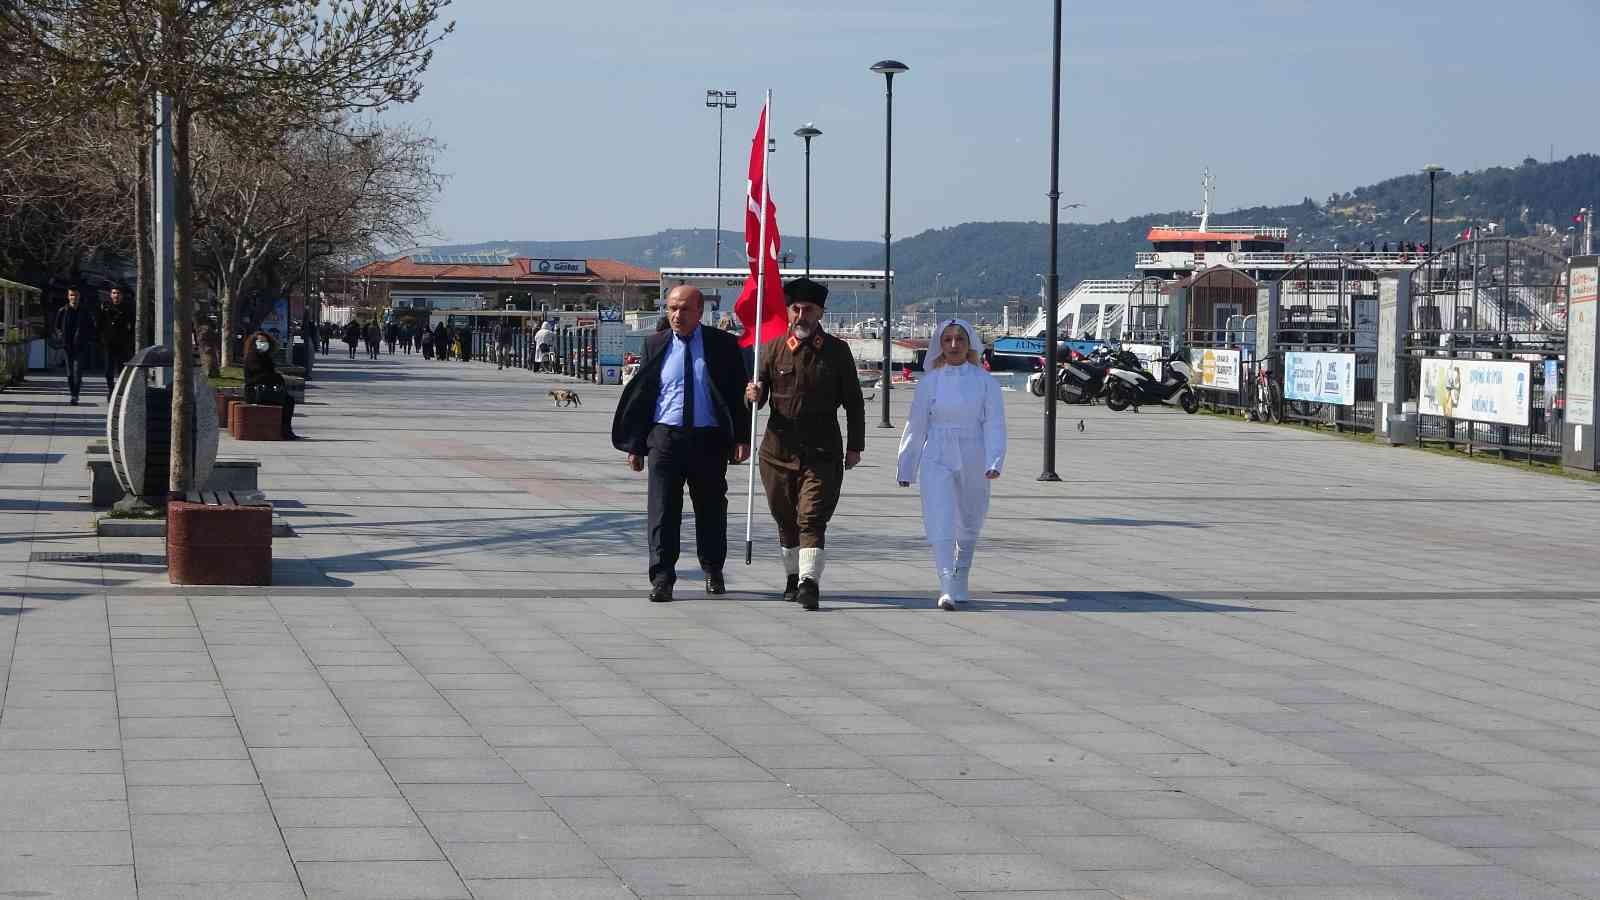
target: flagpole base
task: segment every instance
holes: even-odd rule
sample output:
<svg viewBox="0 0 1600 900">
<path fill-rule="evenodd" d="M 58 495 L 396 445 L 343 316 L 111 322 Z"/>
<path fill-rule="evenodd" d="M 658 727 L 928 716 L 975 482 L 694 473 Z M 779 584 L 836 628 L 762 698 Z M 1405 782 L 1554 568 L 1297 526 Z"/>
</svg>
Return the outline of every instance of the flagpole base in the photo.
<svg viewBox="0 0 1600 900">
<path fill-rule="evenodd" d="M 1053 471 L 1042 472 L 1037 478 L 1036 481 L 1043 482 L 1059 482 L 1062 480 L 1058 474 Z"/>
<path fill-rule="evenodd" d="M 753 541 L 748 539 L 745 543 L 745 563 L 747 566 L 752 564 L 753 556 Z"/>
</svg>

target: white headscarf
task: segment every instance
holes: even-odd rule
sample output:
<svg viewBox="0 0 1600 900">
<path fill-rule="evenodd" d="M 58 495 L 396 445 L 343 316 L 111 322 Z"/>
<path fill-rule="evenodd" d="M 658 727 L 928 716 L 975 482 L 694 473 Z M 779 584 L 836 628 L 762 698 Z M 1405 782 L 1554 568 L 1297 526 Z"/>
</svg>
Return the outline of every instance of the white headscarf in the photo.
<svg viewBox="0 0 1600 900">
<path fill-rule="evenodd" d="M 940 322 L 933 332 L 933 337 L 928 351 L 925 355 L 923 367 L 924 371 L 933 371 L 933 361 L 942 357 L 942 336 L 949 326 L 958 325 L 965 331 L 969 344 L 969 349 L 980 357 L 984 351 L 984 344 L 975 327 L 969 321 L 959 318 L 950 318 Z"/>
</svg>

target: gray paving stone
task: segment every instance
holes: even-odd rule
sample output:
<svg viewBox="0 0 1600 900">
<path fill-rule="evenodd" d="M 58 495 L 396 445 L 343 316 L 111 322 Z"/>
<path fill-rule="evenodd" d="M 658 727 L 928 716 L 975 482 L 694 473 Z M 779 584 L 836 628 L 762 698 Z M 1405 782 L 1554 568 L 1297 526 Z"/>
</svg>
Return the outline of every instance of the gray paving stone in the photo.
<svg viewBox="0 0 1600 900">
<path fill-rule="evenodd" d="M 439 847 L 426 830 L 419 827 L 407 828 L 328 828 L 285 828 L 282 834 L 290 855 L 297 863 L 309 861 L 389 861 L 435 860 L 443 858 Z"/>
<path fill-rule="evenodd" d="M 575 841 L 579 838 L 563 819 L 554 812 L 542 811 L 487 811 L 453 812 L 424 811 L 419 814 L 428 829 L 438 841 L 450 843 L 483 842 L 542 842 Z"/>
<path fill-rule="evenodd" d="M 614 877 L 595 878 L 484 879 L 467 879 L 467 884 L 476 900 L 634 900 L 637 896 Z"/>
<path fill-rule="evenodd" d="M 449 863 L 424 861 L 384 861 L 380 862 L 304 862 L 296 866 L 308 897 L 344 897 L 393 898 L 397 900 L 464 900 L 471 895 Z"/>
<path fill-rule="evenodd" d="M 642 897 L 669 896 L 710 896 L 716 894 L 743 895 L 782 895 L 792 893 L 784 882 L 763 868 L 746 859 L 620 860 L 611 860 L 610 865 L 628 887 Z"/>
<path fill-rule="evenodd" d="M 1092 889 L 1100 886 L 1065 866 L 1035 854 L 990 854 L 966 853 L 917 855 L 906 856 L 906 860 L 950 890 L 961 892 L 994 891 L 1038 891 Z"/>
</svg>

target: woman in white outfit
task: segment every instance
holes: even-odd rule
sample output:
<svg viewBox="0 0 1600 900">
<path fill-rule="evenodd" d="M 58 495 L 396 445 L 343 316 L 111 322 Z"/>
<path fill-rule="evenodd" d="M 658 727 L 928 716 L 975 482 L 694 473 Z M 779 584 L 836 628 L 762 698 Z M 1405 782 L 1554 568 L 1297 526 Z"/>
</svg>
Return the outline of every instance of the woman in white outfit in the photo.
<svg viewBox="0 0 1600 900">
<path fill-rule="evenodd" d="M 990 481 L 999 477 L 1006 452 L 1006 432 L 1002 394 L 998 383 L 979 363 L 983 345 L 974 327 L 963 319 L 951 319 L 939 325 L 937 354 L 925 365 L 926 373 L 918 383 L 899 447 L 897 480 L 902 488 L 920 480 L 923 520 L 940 582 L 939 608 L 951 611 L 968 598 L 968 581 L 976 546 L 990 499 Z"/>
</svg>

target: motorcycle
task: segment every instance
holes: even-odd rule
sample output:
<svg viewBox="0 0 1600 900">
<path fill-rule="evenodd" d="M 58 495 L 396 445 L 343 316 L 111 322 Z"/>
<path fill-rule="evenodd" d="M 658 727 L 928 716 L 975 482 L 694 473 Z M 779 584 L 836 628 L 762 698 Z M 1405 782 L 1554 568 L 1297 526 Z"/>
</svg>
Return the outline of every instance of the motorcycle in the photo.
<svg viewBox="0 0 1600 900">
<path fill-rule="evenodd" d="M 1200 403 L 1199 397 L 1190 385 L 1192 370 L 1185 354 L 1179 352 L 1165 360 L 1165 377 L 1159 380 L 1136 364 L 1131 366 L 1120 364 L 1109 370 L 1106 389 L 1106 404 L 1112 411 L 1120 411 L 1132 406 L 1136 413 L 1143 404 L 1174 404 L 1180 406 L 1185 413 L 1192 414 L 1198 411 Z"/>
<path fill-rule="evenodd" d="M 1085 404 L 1093 402 L 1104 394 L 1107 374 L 1114 366 L 1138 365 L 1137 357 L 1127 350 L 1116 350 L 1102 346 L 1086 356 L 1073 352 L 1071 358 L 1058 365 L 1056 384 L 1058 398 L 1061 402 Z M 1044 397 L 1044 378 L 1041 372 L 1029 378 L 1028 388 L 1035 397 Z"/>
</svg>

